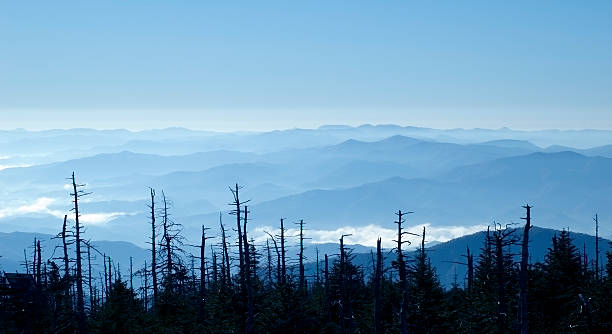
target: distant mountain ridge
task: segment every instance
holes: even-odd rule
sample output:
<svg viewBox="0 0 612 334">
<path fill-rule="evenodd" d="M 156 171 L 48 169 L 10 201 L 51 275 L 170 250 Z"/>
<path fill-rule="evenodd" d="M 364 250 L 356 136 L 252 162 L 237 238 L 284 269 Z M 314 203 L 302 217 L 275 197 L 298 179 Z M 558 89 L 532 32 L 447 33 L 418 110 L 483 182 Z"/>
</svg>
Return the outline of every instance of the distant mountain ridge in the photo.
<svg viewBox="0 0 612 334">
<path fill-rule="evenodd" d="M 468 246 L 476 262 L 483 246 L 486 232 L 482 231 L 440 243 L 435 243 L 425 248 L 442 284 L 446 287 L 450 287 L 456 276 L 459 284 L 463 286 L 463 281 L 466 274 L 466 267 L 459 264 L 465 262 L 464 256 Z M 27 256 L 31 256 L 32 244 L 35 238 L 41 241 L 44 259 L 52 259 L 59 257 L 57 248 L 61 242 L 52 235 L 37 233 L 25 233 L 21 232 L 5 233 L 0 233 L 0 269 L 7 272 L 24 271 L 24 248 Z M 129 272 L 129 262 L 131 256 L 135 269 L 143 266 L 145 261 L 149 260 L 150 250 L 142 248 L 128 242 L 104 241 L 93 241 L 92 244 L 101 252 L 112 258 L 115 265 L 123 271 L 124 275 Z M 534 226 L 530 233 L 530 252 L 531 264 L 543 260 L 548 248 L 552 245 L 552 237 L 561 231 Z M 334 243 L 315 244 L 307 242 L 305 250 L 307 274 L 314 278 L 316 271 L 316 252 L 319 251 L 320 269 L 322 269 L 324 257 L 326 253 L 332 260 L 337 257 L 339 245 Z M 375 252 L 374 248 L 361 245 L 353 245 L 346 245 L 353 253 L 352 262 L 362 267 L 366 276 L 371 274 L 372 258 L 371 252 Z M 574 245 L 581 250 L 586 249 L 588 258 L 593 259 L 595 252 L 595 236 L 571 232 Z M 610 240 L 600 238 L 600 257 L 601 265 L 605 267 L 605 253 L 612 250 L 610 246 Z M 385 266 L 389 268 L 396 255 L 387 248 L 384 252 Z M 294 244 L 288 248 L 287 254 L 292 264 L 297 256 L 298 250 Z M 97 273 L 103 268 L 100 255 L 96 253 L 93 262 Z M 412 250 L 416 245 L 406 247 L 406 254 L 410 257 L 414 256 Z M 515 232 L 515 236 L 522 237 L 522 229 L 520 226 Z M 521 244 L 517 244 L 511 251 L 517 254 Z M 383 240 L 383 245 L 391 245 L 391 240 Z M 186 250 L 195 252 L 195 248 Z M 62 260 L 54 259 L 58 264 Z M 71 246 L 70 252 L 74 252 Z M 262 262 L 261 266 L 266 265 Z"/>
<path fill-rule="evenodd" d="M 326 126 L 316 129 L 293 129 L 263 132 L 222 133 L 178 128 L 135 132 L 120 130 L 99 131 L 87 129 L 40 131 L 0 131 L 0 168 L 26 162 L 33 166 L 0 170 L 0 231 L 48 231 L 70 206 L 65 179 L 73 170 L 91 193 L 82 204 L 83 212 L 90 214 L 87 224 L 92 237 L 99 239 L 126 240 L 140 244 L 146 234 L 147 209 L 149 186 L 163 191 L 171 201 L 173 217 L 195 236 L 200 224 L 217 224 L 219 212 L 227 212 L 231 196 L 227 187 L 236 183 L 244 186 L 240 197 L 249 200 L 253 227 L 276 226 L 279 217 L 306 220 L 313 229 L 330 231 L 349 226 L 389 226 L 397 209 L 416 211 L 409 219 L 412 225 L 430 224 L 449 228 L 487 225 L 493 220 L 512 222 L 518 218 L 517 207 L 527 202 L 535 206 L 534 211 L 540 225 L 555 228 L 570 227 L 578 231 L 588 231 L 591 216 L 598 212 L 603 218 L 612 216 L 608 199 L 612 190 L 609 153 L 612 131 L 587 130 L 583 131 L 518 131 L 507 129 L 456 129 L 440 130 L 407 126 L 366 124 L 361 126 Z M 587 142 L 597 143 L 597 147 L 572 149 Z M 603 224 L 602 234 L 611 235 L 612 229 Z"/>
</svg>

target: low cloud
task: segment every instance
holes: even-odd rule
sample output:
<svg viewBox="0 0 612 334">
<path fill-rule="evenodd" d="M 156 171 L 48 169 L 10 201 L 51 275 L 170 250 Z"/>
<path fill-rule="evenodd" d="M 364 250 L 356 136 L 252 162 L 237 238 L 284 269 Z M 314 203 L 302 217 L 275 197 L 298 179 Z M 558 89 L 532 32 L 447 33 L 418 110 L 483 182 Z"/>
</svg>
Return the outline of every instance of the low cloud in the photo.
<svg viewBox="0 0 612 334">
<path fill-rule="evenodd" d="M 47 197 L 42 197 L 37 199 L 33 203 L 24 204 L 14 207 L 7 207 L 0 209 L 0 219 L 3 218 L 14 216 L 37 213 L 40 214 L 47 214 L 58 217 L 63 217 L 63 212 L 59 210 L 54 210 L 49 208 L 52 204 L 56 202 L 56 199 L 51 198 Z"/>
<path fill-rule="evenodd" d="M 0 171 L 5 169 L 14 168 L 30 167 L 32 165 L 26 164 L 16 164 L 6 165 L 0 164 Z"/>
<path fill-rule="evenodd" d="M 92 213 L 84 214 L 80 215 L 80 221 L 86 224 L 95 225 L 103 225 L 119 217 L 129 215 L 128 213 L 122 212 L 113 212 L 109 213 Z"/>
<path fill-rule="evenodd" d="M 367 225 L 365 226 L 353 227 L 347 226 L 332 230 L 307 230 L 305 233 L 312 243 L 338 243 L 341 235 L 352 234 L 344 239 L 349 244 L 359 244 L 367 246 L 376 246 L 376 241 L 380 236 L 384 248 L 390 248 L 394 246 L 392 240 L 396 240 L 397 234 L 397 229 L 385 228 L 378 225 Z M 456 226 L 433 226 L 428 223 L 419 225 L 406 226 L 405 231 L 416 234 L 421 235 L 424 226 L 426 229 L 426 242 L 433 242 L 431 241 L 443 242 L 466 235 L 475 233 L 486 229 L 486 225 Z M 255 241 L 259 243 L 264 242 L 268 237 L 266 231 L 272 234 L 277 234 L 278 227 L 262 226 L 264 227 L 257 227 L 253 233 Z M 413 245 L 417 245 L 420 241 L 420 236 L 407 235 L 405 236 Z M 287 237 L 298 236 L 299 230 L 291 228 L 286 231 Z"/>
<path fill-rule="evenodd" d="M 30 203 L 23 203 L 12 207 L 10 206 L 0 209 L 0 219 L 31 214 L 47 214 L 62 219 L 66 213 L 70 216 L 74 216 L 65 211 L 54 209 L 52 207 L 57 201 L 56 199 L 47 197 L 41 197 Z M 80 217 L 82 223 L 94 225 L 103 225 L 119 217 L 129 215 L 129 213 L 121 212 L 103 212 L 101 213 L 89 213 L 81 214 Z"/>
</svg>

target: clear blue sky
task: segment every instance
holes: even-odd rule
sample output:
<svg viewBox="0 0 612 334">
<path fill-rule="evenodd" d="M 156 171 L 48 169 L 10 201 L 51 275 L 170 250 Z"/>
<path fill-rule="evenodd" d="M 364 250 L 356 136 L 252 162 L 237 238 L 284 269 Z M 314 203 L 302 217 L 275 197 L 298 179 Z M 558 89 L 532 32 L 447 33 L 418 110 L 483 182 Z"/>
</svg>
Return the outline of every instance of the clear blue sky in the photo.
<svg viewBox="0 0 612 334">
<path fill-rule="evenodd" d="M 44 1 L 3 1 L 0 5 L 0 128 L 91 127 L 116 127 L 143 128 L 171 126 L 218 129 L 258 129 L 314 126 L 327 123 L 396 123 L 439 127 L 612 128 L 612 1 L 243 1 L 136 1 Z"/>
</svg>

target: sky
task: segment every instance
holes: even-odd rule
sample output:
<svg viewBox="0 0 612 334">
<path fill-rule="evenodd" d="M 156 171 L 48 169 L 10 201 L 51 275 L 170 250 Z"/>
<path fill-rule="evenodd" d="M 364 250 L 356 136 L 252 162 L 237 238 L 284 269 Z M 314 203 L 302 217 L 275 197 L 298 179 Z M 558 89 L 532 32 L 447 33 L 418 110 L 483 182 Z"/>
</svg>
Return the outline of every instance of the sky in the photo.
<svg viewBox="0 0 612 334">
<path fill-rule="evenodd" d="M 556 128 L 589 128 L 612 129 L 612 1 L 266 1 L 68 1 L 5 1 L 0 3 L 0 129 L 25 128 L 35 129 L 80 127 L 141 129 L 175 126 L 215 130 L 257 130 L 337 124 L 388 123 L 446 128 L 459 127 L 509 127 L 523 129 Z"/>
</svg>

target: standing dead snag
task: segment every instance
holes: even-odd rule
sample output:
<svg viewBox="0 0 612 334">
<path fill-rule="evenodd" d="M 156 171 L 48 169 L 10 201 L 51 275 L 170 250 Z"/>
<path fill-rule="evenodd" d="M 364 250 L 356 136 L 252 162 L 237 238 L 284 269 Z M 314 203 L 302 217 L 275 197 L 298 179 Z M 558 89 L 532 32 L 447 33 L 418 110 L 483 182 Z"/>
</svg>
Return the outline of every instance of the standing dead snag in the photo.
<svg viewBox="0 0 612 334">
<path fill-rule="evenodd" d="M 467 270 L 467 280 L 468 278 L 467 287 L 468 294 L 471 294 L 472 292 L 474 277 L 474 273 L 473 256 L 470 252 L 469 246 L 468 245 L 466 250 Z"/>
<path fill-rule="evenodd" d="M 133 293 L 134 292 L 133 283 L 133 259 L 130 255 L 130 289 Z"/>
<path fill-rule="evenodd" d="M 280 218 L 280 232 L 281 254 L 281 261 L 282 259 L 281 266 L 281 282 L 284 286 L 286 283 L 286 276 L 287 278 L 286 269 L 286 255 L 285 240 L 285 236 L 284 219 Z"/>
<path fill-rule="evenodd" d="M 207 238 L 205 233 L 207 229 L 203 224 L 202 227 L 202 231 L 200 249 L 200 282 L 199 286 L 200 302 L 199 315 L 201 320 L 205 319 L 206 289 L 206 271 L 205 254 L 206 242 Z M 216 263 L 212 264 L 216 266 Z"/>
<path fill-rule="evenodd" d="M 281 254 L 278 247 L 275 237 L 268 232 L 264 232 L 269 236 L 273 243 L 277 257 L 277 265 L 276 267 L 277 273 L 276 275 L 277 285 L 280 285 L 282 282 L 281 260 Z"/>
<path fill-rule="evenodd" d="M 42 284 L 41 267 L 42 266 L 41 262 L 41 249 L 40 240 L 38 240 L 36 244 L 36 248 L 35 252 L 37 253 L 37 257 L 36 274 L 36 281 L 39 286 Z"/>
<path fill-rule="evenodd" d="M 519 284 L 520 291 L 519 292 L 519 316 L 520 334 L 529 334 L 528 315 L 528 272 L 529 246 L 528 247 L 529 239 L 529 232 L 531 228 L 531 216 L 530 211 L 531 207 L 528 204 L 522 207 L 526 209 L 526 217 L 523 218 L 526 222 L 523 232 L 522 249 L 521 256 Z"/>
<path fill-rule="evenodd" d="M 64 216 L 64 217 L 61 235 L 63 248 L 64 272 L 64 278 L 67 280 L 69 277 L 69 259 L 68 252 L 67 231 L 67 215 Z"/>
<path fill-rule="evenodd" d="M 82 226 L 80 226 L 78 200 L 79 198 L 88 194 L 78 189 L 84 185 L 76 183 L 74 171 L 71 176 L 73 191 L 70 196 L 73 196 L 73 200 L 75 217 L 75 233 L 76 241 L 75 239 L 76 253 L 76 278 L 77 300 L 77 306 L 78 328 L 80 333 L 87 333 L 87 324 L 84 304 L 83 281 L 82 273 L 81 232 Z"/>
<path fill-rule="evenodd" d="M 382 319 L 382 293 L 381 289 L 382 273 L 382 257 L 381 242 L 381 238 L 377 238 L 377 249 L 376 262 L 374 282 L 375 306 L 375 323 L 374 325 L 376 334 L 383 334 Z"/>
<path fill-rule="evenodd" d="M 351 283 L 352 275 L 350 265 L 350 261 L 345 247 L 344 246 L 344 238 L 352 234 L 343 234 L 340 239 L 340 261 L 339 265 L 340 275 L 340 294 L 341 300 L 339 312 L 342 330 L 343 333 L 352 333 L 354 326 L 353 312 L 351 299 L 346 285 Z"/>
<path fill-rule="evenodd" d="M 269 241 L 267 238 L 266 242 L 267 260 L 267 272 L 268 284 L 271 284 L 272 280 L 272 276 L 271 257 L 271 253 L 270 248 Z"/>
<path fill-rule="evenodd" d="M 401 334 L 406 334 L 409 332 L 407 318 L 407 311 L 409 303 L 408 283 L 407 279 L 406 266 L 402 249 L 402 245 L 405 243 L 411 243 L 407 240 L 403 241 L 402 236 L 406 234 L 413 234 L 403 231 L 402 224 L 406 221 L 402 218 L 406 214 L 399 210 L 397 214 L 398 219 L 395 223 L 398 225 L 397 236 L 397 263 L 399 274 L 400 286 L 402 298 L 401 298 L 400 321 L 400 330 Z M 409 214 L 413 212 L 408 212 Z"/>
<path fill-rule="evenodd" d="M 158 295 L 157 284 L 157 274 L 156 270 L 157 266 L 156 257 L 156 240 L 155 203 L 155 191 L 152 187 L 150 190 L 151 203 L 149 206 L 150 211 L 151 227 L 151 271 L 152 281 L 153 299 L 152 306 L 154 307 L 157 300 Z"/>
<path fill-rule="evenodd" d="M 241 225 L 241 206 L 249 202 L 249 200 L 241 202 L 239 198 L 239 190 L 243 188 L 236 183 L 234 188 L 231 187 L 229 188 L 235 201 L 229 204 L 235 208 L 229 213 L 236 216 L 238 238 L 239 254 L 239 275 L 241 287 L 241 290 L 244 291 L 246 282 L 245 279 L 245 275 L 246 271 L 245 266 L 245 252 L 246 244 L 244 241 L 243 233 Z"/>
<path fill-rule="evenodd" d="M 162 189 L 163 213 L 163 217 L 162 221 L 163 233 L 162 239 L 164 242 L 161 246 L 165 248 L 166 254 L 166 276 L 168 286 L 171 292 L 173 288 L 173 282 L 172 278 L 173 270 L 172 247 L 171 243 L 172 239 L 169 228 L 168 204 L 165 195 L 164 191 Z"/>
<path fill-rule="evenodd" d="M 221 267 L 222 283 L 224 288 L 231 285 L 230 263 L 229 258 L 228 248 L 226 238 L 226 231 L 222 222 L 222 214 L 220 213 L 219 215 L 220 227 L 222 235 L 222 252 Z"/>
<path fill-rule="evenodd" d="M 502 228 L 500 224 L 494 224 L 495 229 L 493 233 L 492 239 L 495 249 L 493 256 L 497 280 L 497 324 L 499 333 L 504 333 L 507 323 L 507 315 L 508 299 L 506 294 L 508 281 L 506 276 L 507 270 L 512 264 L 512 255 L 507 252 L 504 252 L 504 247 L 508 247 L 517 243 L 518 239 L 512 234 L 517 230 L 506 227 Z"/>
<path fill-rule="evenodd" d="M 177 279 L 179 281 L 182 270 L 186 270 L 181 260 L 180 254 L 183 254 L 183 238 L 181 234 L 182 229 L 182 225 L 173 220 L 169 211 L 172 203 L 165 195 L 164 191 L 162 191 L 162 199 L 163 207 L 161 208 L 162 228 L 162 236 L 159 244 L 160 250 L 160 254 L 165 254 L 162 258 L 161 266 L 159 266 L 161 272 L 165 274 L 164 283 L 168 292 L 174 292 L 176 288 L 183 288 L 177 284 Z"/>
<path fill-rule="evenodd" d="M 251 271 L 251 260 L 250 251 L 247 234 L 248 206 L 244 206 L 244 219 L 242 235 L 243 235 L 244 257 L 244 267 L 245 271 L 243 273 L 245 281 L 246 286 L 247 300 L 247 316 L 245 329 L 245 333 L 248 334 L 253 332 L 254 320 L 254 301 L 250 269 Z M 237 196 L 235 200 L 238 200 Z"/>
<path fill-rule="evenodd" d="M 595 273 L 595 277 L 596 281 L 599 281 L 599 252 L 599 238 L 598 233 L 599 227 L 598 214 L 595 214 L 595 216 L 593 219 L 595 223 Z"/>
<path fill-rule="evenodd" d="M 112 276 L 112 269 L 111 256 L 107 257 L 108 261 L 108 279 L 109 295 L 112 289 L 112 283 L 113 285 Z"/>
<path fill-rule="evenodd" d="M 91 256 L 91 247 L 90 243 L 87 243 L 87 248 L 88 268 L 88 285 L 89 289 L 90 305 L 90 313 L 92 309 L 93 311 L 94 305 L 94 298 L 92 281 L 92 277 Z"/>
<path fill-rule="evenodd" d="M 108 277 L 106 259 L 106 255 L 104 252 L 103 256 L 104 272 L 104 280 L 103 284 L 104 288 L 104 294 L 107 300 L 109 295 Z"/>
<path fill-rule="evenodd" d="M 305 269 L 304 266 L 304 240 L 307 238 L 304 238 L 303 228 L 304 224 L 303 220 L 300 220 L 298 224 L 299 226 L 299 246 L 300 248 L 298 256 L 299 256 L 299 288 L 301 293 L 305 293 L 306 291 Z"/>
</svg>

